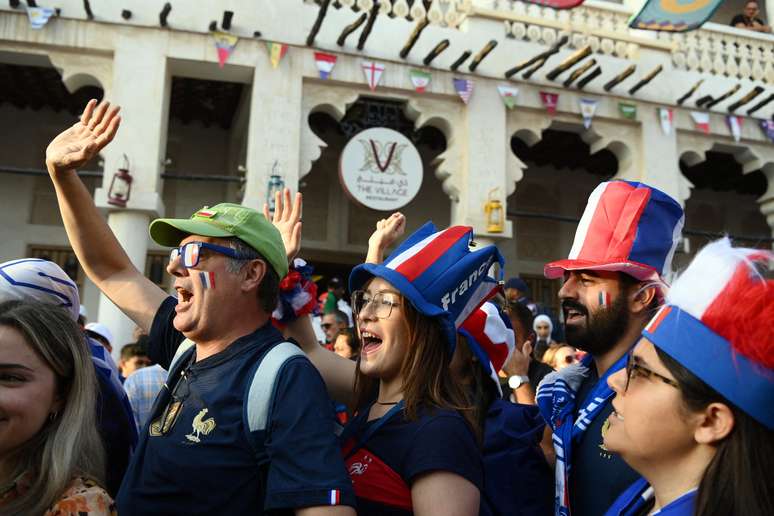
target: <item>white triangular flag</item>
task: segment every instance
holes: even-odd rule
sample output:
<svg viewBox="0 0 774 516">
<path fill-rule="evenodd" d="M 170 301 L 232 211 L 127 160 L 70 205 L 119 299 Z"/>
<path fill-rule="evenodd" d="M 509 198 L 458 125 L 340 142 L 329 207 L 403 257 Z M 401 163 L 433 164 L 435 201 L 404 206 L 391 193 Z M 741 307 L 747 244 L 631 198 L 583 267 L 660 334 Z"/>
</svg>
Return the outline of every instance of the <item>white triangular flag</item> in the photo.
<svg viewBox="0 0 774 516">
<path fill-rule="evenodd" d="M 741 140 L 741 133 L 742 129 L 743 117 L 736 115 L 728 115 L 727 118 L 727 122 L 731 133 L 736 143 Z"/>
<path fill-rule="evenodd" d="M 593 99 L 581 98 L 580 101 L 580 107 L 583 120 L 584 127 L 589 130 L 598 104 L 598 100 Z"/>
<path fill-rule="evenodd" d="M 659 108 L 659 116 L 662 130 L 666 135 L 670 135 L 672 131 L 673 121 L 673 113 L 674 113 L 672 108 Z"/>
<path fill-rule="evenodd" d="M 362 68 L 371 91 L 374 91 L 379 83 L 383 73 L 385 69 L 384 65 L 380 63 L 369 61 L 363 61 Z"/>
</svg>

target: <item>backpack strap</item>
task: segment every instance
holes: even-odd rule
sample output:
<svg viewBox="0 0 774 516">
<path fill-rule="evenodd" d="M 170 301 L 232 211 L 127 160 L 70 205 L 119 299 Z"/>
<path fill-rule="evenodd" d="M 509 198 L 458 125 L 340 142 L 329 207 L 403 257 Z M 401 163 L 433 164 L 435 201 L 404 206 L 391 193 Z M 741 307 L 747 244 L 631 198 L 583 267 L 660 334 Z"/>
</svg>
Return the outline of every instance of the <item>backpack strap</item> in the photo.
<svg viewBox="0 0 774 516">
<path fill-rule="evenodd" d="M 194 341 L 186 338 L 179 345 L 171 361 L 167 370 L 170 374 L 175 370 L 183 356 L 186 352 L 195 346 Z"/>
<path fill-rule="evenodd" d="M 248 433 L 248 440 L 255 449 L 255 445 L 251 435 L 255 431 L 266 431 L 272 396 L 274 392 L 279 372 L 287 361 L 297 356 L 305 356 L 302 350 L 296 345 L 290 342 L 282 342 L 271 349 L 263 356 L 254 372 L 252 379 L 245 398 L 243 413 Z"/>
</svg>

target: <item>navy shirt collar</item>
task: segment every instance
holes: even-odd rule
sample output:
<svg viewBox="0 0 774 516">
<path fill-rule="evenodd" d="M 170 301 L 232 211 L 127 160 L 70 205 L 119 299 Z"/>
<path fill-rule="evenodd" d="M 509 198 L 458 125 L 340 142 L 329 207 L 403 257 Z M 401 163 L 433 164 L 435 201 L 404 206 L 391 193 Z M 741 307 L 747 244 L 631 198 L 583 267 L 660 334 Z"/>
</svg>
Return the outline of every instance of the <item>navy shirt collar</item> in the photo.
<svg viewBox="0 0 774 516">
<path fill-rule="evenodd" d="M 195 350 L 192 359 L 191 369 L 198 370 L 215 367 L 227 361 L 240 354 L 257 347 L 263 347 L 269 344 L 283 340 L 282 334 L 273 326 L 270 320 L 250 334 L 241 337 L 234 341 L 221 351 L 200 361 L 195 361 Z"/>
</svg>

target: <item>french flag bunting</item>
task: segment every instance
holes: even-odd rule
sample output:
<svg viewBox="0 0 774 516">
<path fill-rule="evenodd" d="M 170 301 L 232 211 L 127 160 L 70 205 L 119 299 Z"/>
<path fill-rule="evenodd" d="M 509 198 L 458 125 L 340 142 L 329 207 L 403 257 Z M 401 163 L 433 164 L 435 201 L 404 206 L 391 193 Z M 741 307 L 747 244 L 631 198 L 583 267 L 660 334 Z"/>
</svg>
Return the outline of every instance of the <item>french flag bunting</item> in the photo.
<svg viewBox="0 0 774 516">
<path fill-rule="evenodd" d="M 473 92 L 473 81 L 470 79 L 464 79 L 454 78 L 453 82 L 455 90 L 465 104 L 468 104 Z"/>
<path fill-rule="evenodd" d="M 320 52 L 314 52 L 315 62 L 318 69 L 320 78 L 326 80 L 329 78 L 337 61 L 337 56 L 332 54 Z"/>
</svg>

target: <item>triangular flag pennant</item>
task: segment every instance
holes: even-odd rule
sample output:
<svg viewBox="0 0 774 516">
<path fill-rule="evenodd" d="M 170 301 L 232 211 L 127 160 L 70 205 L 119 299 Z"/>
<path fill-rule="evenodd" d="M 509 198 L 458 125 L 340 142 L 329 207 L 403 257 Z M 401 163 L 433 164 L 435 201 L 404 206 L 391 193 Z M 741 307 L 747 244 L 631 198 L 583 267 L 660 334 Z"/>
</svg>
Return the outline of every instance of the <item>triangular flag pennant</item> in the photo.
<svg viewBox="0 0 774 516">
<path fill-rule="evenodd" d="M 587 130 L 591 127 L 592 121 L 599 101 L 594 99 L 580 98 L 580 107 L 584 126 Z"/>
<path fill-rule="evenodd" d="M 619 102 L 618 107 L 619 107 L 619 111 L 624 118 L 632 120 L 636 120 L 637 110 L 637 106 L 634 104 Z"/>
<path fill-rule="evenodd" d="M 238 37 L 228 33 L 220 32 L 212 32 L 215 43 L 218 56 L 219 65 L 222 69 L 225 63 L 232 53 L 238 41 Z"/>
<path fill-rule="evenodd" d="M 431 74 L 428 72 L 420 70 L 412 69 L 410 72 L 410 78 L 413 85 L 416 91 L 420 93 L 424 93 L 427 87 L 431 81 Z"/>
<path fill-rule="evenodd" d="M 695 123 L 696 127 L 706 134 L 710 134 L 710 117 L 709 113 L 705 112 L 692 111 L 691 116 Z"/>
<path fill-rule="evenodd" d="M 674 113 L 672 108 L 659 108 L 659 116 L 662 130 L 665 135 L 670 135 L 672 130 Z"/>
<path fill-rule="evenodd" d="M 733 115 L 727 115 L 727 123 L 729 127 L 731 133 L 736 143 L 741 140 L 741 135 L 743 120 L 743 116 Z"/>
<path fill-rule="evenodd" d="M 34 29 L 42 29 L 46 25 L 49 20 L 55 13 L 55 9 L 44 7 L 28 7 L 27 12 L 31 28 Z"/>
<path fill-rule="evenodd" d="M 770 120 L 761 120 L 760 123 L 761 128 L 768 138 L 774 143 L 774 121 Z"/>
<path fill-rule="evenodd" d="M 383 64 L 370 61 L 363 61 L 362 68 L 371 91 L 375 90 L 379 83 L 385 68 Z"/>
<path fill-rule="evenodd" d="M 282 59 L 287 52 L 288 48 L 288 45 L 279 43 L 271 42 L 267 42 L 267 47 L 272 68 L 277 69 Z"/>
<path fill-rule="evenodd" d="M 497 87 L 503 101 L 507 109 L 513 109 L 516 105 L 516 101 L 519 91 L 517 87 L 502 85 Z"/>
<path fill-rule="evenodd" d="M 542 102 L 545 107 L 550 115 L 555 115 L 558 102 L 558 93 L 552 93 L 544 92 L 540 91 L 540 97 Z"/>
<path fill-rule="evenodd" d="M 314 54 L 316 63 L 319 73 L 320 78 L 325 80 L 329 78 L 336 63 L 337 59 L 336 55 L 320 52 L 315 52 Z"/>
<path fill-rule="evenodd" d="M 464 79 L 454 78 L 453 82 L 455 90 L 465 104 L 468 104 L 473 91 L 473 81 L 469 79 Z"/>
</svg>

